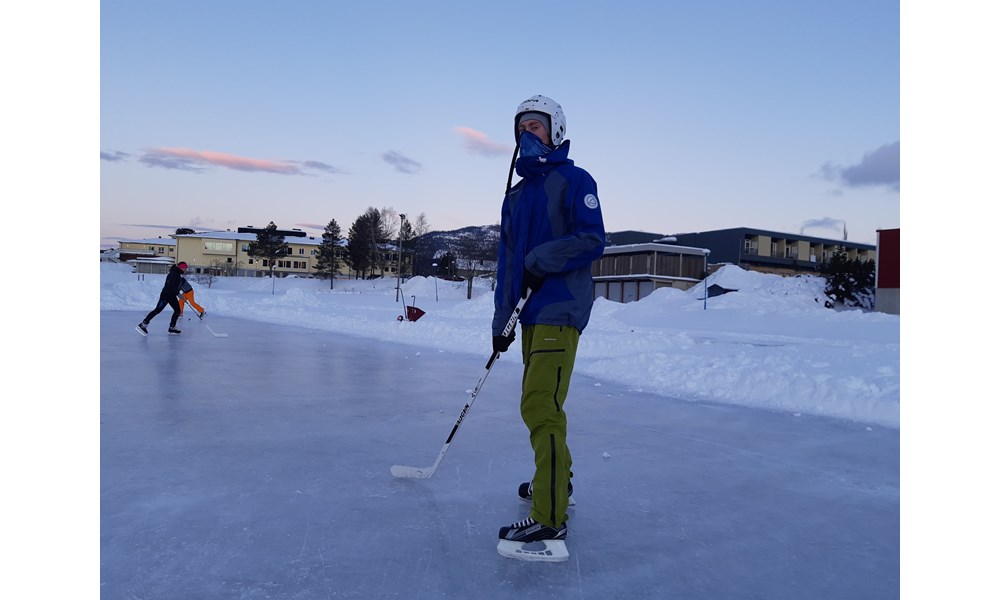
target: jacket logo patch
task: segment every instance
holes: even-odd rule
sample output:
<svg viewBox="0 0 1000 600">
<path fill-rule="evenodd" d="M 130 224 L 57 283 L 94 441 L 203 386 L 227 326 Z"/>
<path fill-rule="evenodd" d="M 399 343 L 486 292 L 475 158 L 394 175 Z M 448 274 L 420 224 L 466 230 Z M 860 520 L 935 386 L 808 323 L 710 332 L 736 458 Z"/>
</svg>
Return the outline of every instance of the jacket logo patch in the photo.
<svg viewBox="0 0 1000 600">
<path fill-rule="evenodd" d="M 596 209 L 598 206 L 598 200 L 596 196 L 592 194 L 587 194 L 584 199 L 584 203 L 588 208 L 592 209 Z"/>
</svg>

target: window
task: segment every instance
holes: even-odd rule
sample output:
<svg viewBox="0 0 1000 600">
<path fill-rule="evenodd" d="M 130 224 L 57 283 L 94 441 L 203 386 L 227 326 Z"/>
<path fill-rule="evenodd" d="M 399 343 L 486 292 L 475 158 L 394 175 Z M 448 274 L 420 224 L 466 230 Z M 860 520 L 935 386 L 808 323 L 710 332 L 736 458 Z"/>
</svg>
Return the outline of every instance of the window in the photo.
<svg viewBox="0 0 1000 600">
<path fill-rule="evenodd" d="M 303 248 L 299 248 L 299 255 L 303 255 L 305 251 L 305 249 Z"/>
<path fill-rule="evenodd" d="M 235 243 L 232 241 L 204 240 L 204 251 L 210 253 L 232 253 L 235 247 Z"/>
<path fill-rule="evenodd" d="M 247 244 L 242 244 L 241 249 L 241 251 L 245 253 L 248 252 L 249 249 L 249 245 Z"/>
</svg>

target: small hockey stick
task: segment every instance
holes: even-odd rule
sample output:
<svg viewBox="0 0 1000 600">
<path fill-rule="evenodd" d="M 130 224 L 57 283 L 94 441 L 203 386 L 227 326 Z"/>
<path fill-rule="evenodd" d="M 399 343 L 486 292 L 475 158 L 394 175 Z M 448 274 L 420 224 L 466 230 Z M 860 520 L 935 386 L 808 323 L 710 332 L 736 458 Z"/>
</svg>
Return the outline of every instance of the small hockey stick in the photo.
<svg viewBox="0 0 1000 600">
<path fill-rule="evenodd" d="M 428 467 L 418 467 L 395 465 L 391 467 L 391 474 L 398 478 L 430 478 L 435 472 L 448 450 L 453 439 L 479 393 L 494 363 L 500 357 L 500 352 L 494 352 L 486 365 L 484 373 L 471 393 L 470 399 L 465 405 L 433 464 Z M 531 294 L 530 288 L 526 295 L 520 299 L 502 333 L 504 337 L 509 336 L 515 327 L 521 312 L 528 298 Z"/>
</svg>

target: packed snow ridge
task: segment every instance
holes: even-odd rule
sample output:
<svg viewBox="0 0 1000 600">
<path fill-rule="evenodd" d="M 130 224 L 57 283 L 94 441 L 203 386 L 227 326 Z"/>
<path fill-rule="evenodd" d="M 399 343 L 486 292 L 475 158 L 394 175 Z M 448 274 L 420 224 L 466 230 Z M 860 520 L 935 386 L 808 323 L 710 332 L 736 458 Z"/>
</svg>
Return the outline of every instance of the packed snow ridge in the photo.
<svg viewBox="0 0 1000 600">
<path fill-rule="evenodd" d="M 709 277 L 707 283 L 736 291 L 704 300 L 705 284 L 685 291 L 665 287 L 638 301 L 623 304 L 598 298 L 589 325 L 581 338 L 575 372 L 595 379 L 625 384 L 634 390 L 693 401 L 735 404 L 802 415 L 823 416 L 898 429 L 900 416 L 900 316 L 857 310 L 835 311 L 824 307 L 825 278 L 814 276 L 784 277 L 747 271 L 728 264 Z M 481 354 L 486 360 L 491 350 L 492 293 L 488 279 L 475 280 L 470 300 L 467 283 L 422 277 L 408 278 L 397 294 L 395 278 L 333 281 L 307 278 L 280 279 L 219 277 L 210 282 L 191 275 L 197 301 L 214 317 L 236 318 L 317 329 L 430 349 Z M 128 265 L 101 263 L 101 310 L 135 310 L 137 321 L 155 305 L 165 276 L 133 273 Z M 404 312 L 404 304 L 426 311 L 417 321 L 397 320 Z M 507 356 L 520 360 L 517 343 Z"/>
</svg>

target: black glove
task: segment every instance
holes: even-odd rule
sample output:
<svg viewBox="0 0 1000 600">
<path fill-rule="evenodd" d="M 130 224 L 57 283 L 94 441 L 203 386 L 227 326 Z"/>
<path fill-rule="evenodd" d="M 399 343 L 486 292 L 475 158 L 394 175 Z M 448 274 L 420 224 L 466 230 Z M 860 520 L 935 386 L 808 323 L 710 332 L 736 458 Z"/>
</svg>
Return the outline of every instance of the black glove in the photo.
<svg viewBox="0 0 1000 600">
<path fill-rule="evenodd" d="M 515 333 L 512 329 L 509 336 L 493 336 L 493 348 L 494 354 L 506 352 L 515 339 Z"/>
<path fill-rule="evenodd" d="M 540 288 L 545 278 L 544 276 L 540 276 L 533 273 L 529 269 L 525 268 L 523 272 L 521 291 L 521 297 L 524 298 L 527 294 L 527 290 L 530 289 L 534 293 Z"/>
</svg>

